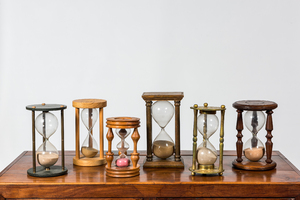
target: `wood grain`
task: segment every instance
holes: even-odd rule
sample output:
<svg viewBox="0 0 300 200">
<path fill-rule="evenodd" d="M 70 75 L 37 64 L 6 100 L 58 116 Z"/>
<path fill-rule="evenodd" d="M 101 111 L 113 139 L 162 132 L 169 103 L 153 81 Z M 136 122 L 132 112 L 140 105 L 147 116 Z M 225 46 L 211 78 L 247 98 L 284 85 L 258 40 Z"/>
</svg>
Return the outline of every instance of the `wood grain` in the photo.
<svg viewBox="0 0 300 200">
<path fill-rule="evenodd" d="M 138 162 L 141 167 L 139 176 L 128 178 L 112 178 L 105 175 L 105 166 L 89 167 L 85 167 L 73 165 L 72 162 L 75 152 L 65 151 L 66 166 L 70 172 L 66 175 L 57 177 L 41 178 L 31 177 L 27 175 L 27 169 L 32 166 L 31 152 L 24 152 L 10 165 L 1 173 L 0 182 L 0 194 L 3 198 L 44 199 L 54 199 L 107 198 L 158 199 L 160 198 L 179 199 L 184 197 L 188 199 L 197 198 L 214 198 L 218 199 L 247 197 L 248 199 L 255 198 L 270 198 L 289 199 L 293 198 L 297 199 L 300 194 L 300 172 L 279 152 L 272 152 L 272 158 L 277 164 L 276 169 L 265 171 L 248 171 L 232 168 L 232 162 L 236 157 L 236 151 L 224 151 L 224 167 L 225 171 L 223 176 L 200 176 L 202 175 L 191 176 L 191 172 L 187 169 L 192 165 L 192 152 L 181 152 L 182 157 L 185 161 L 185 169 L 159 169 L 155 168 L 143 169 L 142 162 L 143 158 Z M 145 158 L 146 152 L 138 152 Z M 61 164 L 59 159 L 57 165 Z"/>
</svg>

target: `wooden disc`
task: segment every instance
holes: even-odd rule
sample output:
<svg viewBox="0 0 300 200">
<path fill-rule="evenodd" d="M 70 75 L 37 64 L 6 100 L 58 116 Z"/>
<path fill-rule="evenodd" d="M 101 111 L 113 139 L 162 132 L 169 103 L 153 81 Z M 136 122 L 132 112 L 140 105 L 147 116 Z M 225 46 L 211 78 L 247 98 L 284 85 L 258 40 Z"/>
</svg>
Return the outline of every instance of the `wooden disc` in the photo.
<svg viewBox="0 0 300 200">
<path fill-rule="evenodd" d="M 106 175 L 112 177 L 117 177 L 121 178 L 138 176 L 140 173 L 140 166 L 138 163 L 136 168 L 133 168 L 133 166 L 125 167 L 119 167 L 113 166 L 110 168 L 109 169 L 106 165 Z"/>
<path fill-rule="evenodd" d="M 233 166 L 234 167 L 238 169 L 248 170 L 255 171 L 264 171 L 274 169 L 276 166 L 276 162 L 272 161 L 273 162 L 269 164 L 267 163 L 262 161 L 254 162 L 248 161 L 250 160 L 243 161 L 240 163 L 235 160 L 234 160 L 232 164 Z"/>
<path fill-rule="evenodd" d="M 76 157 L 73 157 L 73 163 L 74 165 L 83 166 L 98 166 L 106 164 L 106 162 L 105 158 L 101 159 L 100 159 L 99 155 L 94 156 L 96 157 L 90 158 L 86 157 L 82 155 L 81 154 L 80 159 L 76 159 Z"/>
<path fill-rule="evenodd" d="M 78 100 L 73 100 L 72 105 L 74 106 L 72 107 L 79 108 L 99 108 L 106 107 L 107 105 L 107 101 L 102 99 L 76 99 Z"/>
<path fill-rule="evenodd" d="M 234 102 L 232 106 L 237 109 L 242 110 L 250 110 L 254 111 L 267 110 L 272 110 L 278 107 L 277 103 L 273 102 L 274 101 L 257 100 L 241 100 L 243 101 L 238 101 Z"/>
<path fill-rule="evenodd" d="M 140 126 L 140 118 L 132 117 L 110 117 L 112 118 L 107 118 L 107 123 L 106 127 L 111 128 L 125 128 L 123 129 L 130 128 L 136 128 Z"/>
</svg>

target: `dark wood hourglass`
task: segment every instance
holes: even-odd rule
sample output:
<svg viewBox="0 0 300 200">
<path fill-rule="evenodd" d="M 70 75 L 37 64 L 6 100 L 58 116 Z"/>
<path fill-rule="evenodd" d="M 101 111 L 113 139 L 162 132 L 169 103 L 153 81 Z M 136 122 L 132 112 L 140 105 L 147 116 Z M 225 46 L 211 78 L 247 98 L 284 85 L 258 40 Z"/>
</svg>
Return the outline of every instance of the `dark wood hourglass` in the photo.
<svg viewBox="0 0 300 200">
<path fill-rule="evenodd" d="M 233 166 L 240 169 L 247 170 L 270 170 L 276 168 L 276 163 L 271 159 L 272 153 L 273 144 L 271 140 L 273 136 L 272 135 L 273 126 L 272 117 L 273 109 L 277 108 L 278 105 L 274 102 L 270 101 L 258 100 L 244 100 L 233 103 L 233 107 L 237 109 L 237 123 L 236 128 L 238 132 L 237 135 L 236 149 L 237 153 L 237 159 L 233 161 Z M 265 114 L 261 111 L 265 111 L 267 115 L 266 124 L 265 128 L 267 132 L 266 136 L 267 140 L 264 147 L 264 145 L 257 136 L 258 131 L 264 126 L 265 120 Z M 252 136 L 244 145 L 242 139 L 243 137 L 242 133 L 243 129 L 243 116 L 242 114 L 244 110 L 247 111 L 244 116 L 244 121 L 247 128 L 252 134 Z M 266 154 L 266 158 L 267 159 L 263 160 L 264 154 Z M 245 158 L 242 158 L 242 154 L 244 154 Z"/>
<path fill-rule="evenodd" d="M 184 168 L 183 160 L 180 155 L 180 102 L 184 96 L 183 92 L 144 92 L 142 96 L 146 103 L 147 132 L 147 156 L 144 162 L 144 168 L 160 167 L 171 168 Z M 172 138 L 168 134 L 165 128 L 173 117 L 175 112 L 175 145 Z M 161 130 L 157 136 L 152 142 L 152 117 L 159 126 L 160 126 Z M 175 109 L 173 105 L 170 101 L 174 101 Z"/>
</svg>

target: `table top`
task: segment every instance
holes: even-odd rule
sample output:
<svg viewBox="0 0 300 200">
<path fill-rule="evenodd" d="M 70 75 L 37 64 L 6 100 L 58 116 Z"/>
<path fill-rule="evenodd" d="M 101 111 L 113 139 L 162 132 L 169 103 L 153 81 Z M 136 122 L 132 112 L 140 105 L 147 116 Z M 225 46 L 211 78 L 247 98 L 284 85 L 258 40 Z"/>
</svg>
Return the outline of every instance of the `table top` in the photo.
<svg viewBox="0 0 300 200">
<path fill-rule="evenodd" d="M 109 192 L 108 188 L 123 189 L 122 197 L 140 197 L 153 196 L 166 197 L 170 194 L 177 196 L 194 197 L 212 195 L 205 193 L 205 190 L 196 190 L 200 185 L 202 189 L 209 187 L 214 195 L 226 197 L 234 195 L 239 196 L 244 194 L 253 197 L 257 196 L 261 197 L 266 196 L 271 194 L 280 197 L 286 196 L 286 190 L 289 190 L 289 196 L 294 197 L 300 194 L 300 171 L 295 167 L 278 151 L 274 151 L 271 158 L 277 163 L 277 167 L 269 171 L 247 171 L 232 168 L 232 162 L 236 157 L 235 151 L 224 151 L 224 172 L 223 176 L 217 176 L 201 175 L 191 176 L 189 168 L 192 164 L 192 157 L 190 151 L 182 151 L 182 156 L 185 165 L 184 169 L 170 169 L 159 168 L 143 169 L 142 164 L 145 158 L 145 153 L 142 153 L 139 162 L 141 166 L 140 172 L 140 176 L 128 178 L 113 178 L 105 176 L 105 166 L 91 167 L 82 167 L 73 165 L 72 160 L 76 152 L 65 151 L 65 155 L 66 166 L 68 169 L 68 174 L 63 176 L 43 178 L 32 177 L 27 174 L 27 170 L 32 167 L 32 156 L 31 152 L 24 152 L 6 168 L 0 174 L 0 194 L 5 198 L 26 198 L 33 197 L 37 198 L 42 194 L 52 198 L 59 194 L 50 194 L 46 193 L 50 189 L 56 186 L 67 189 L 69 191 L 62 192 L 60 197 L 70 197 L 70 190 L 74 190 L 86 191 L 89 185 L 94 187 L 87 195 L 94 197 L 105 196 L 105 197 L 122 195 L 117 192 Z M 85 192 L 81 193 L 72 194 L 72 197 L 82 197 L 87 194 Z M 39 192 L 35 193 L 29 189 L 38 186 Z M 19 190 L 18 194 L 13 193 L 14 189 Z M 42 185 L 46 189 L 44 194 L 43 192 Z M 254 193 L 252 189 L 257 189 Z M 172 191 L 176 191 L 176 195 Z"/>
</svg>

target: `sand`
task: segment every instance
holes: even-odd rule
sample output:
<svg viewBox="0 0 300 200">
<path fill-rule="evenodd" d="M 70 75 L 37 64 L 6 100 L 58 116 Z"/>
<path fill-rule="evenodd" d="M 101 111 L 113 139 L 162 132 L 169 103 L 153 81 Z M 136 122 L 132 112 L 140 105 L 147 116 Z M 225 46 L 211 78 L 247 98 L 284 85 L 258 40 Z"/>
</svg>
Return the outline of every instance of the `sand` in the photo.
<svg viewBox="0 0 300 200">
<path fill-rule="evenodd" d="M 215 163 L 217 159 L 217 155 L 211 150 L 207 148 L 203 147 L 201 147 L 197 149 L 197 161 L 199 164 L 206 165 L 211 165 Z"/>
<path fill-rule="evenodd" d="M 98 150 L 94 148 L 90 147 L 82 147 L 81 150 L 82 154 L 87 157 L 91 158 L 95 156 L 98 152 Z"/>
<path fill-rule="evenodd" d="M 153 151 L 154 155 L 160 158 L 165 159 L 169 157 L 173 154 L 174 150 L 173 151 L 174 147 L 174 143 L 168 141 L 164 141 L 160 140 L 161 141 L 157 141 L 153 142 Z"/>
<path fill-rule="evenodd" d="M 59 155 L 55 153 L 50 153 L 46 152 L 45 154 L 39 153 L 37 155 L 37 160 L 40 165 L 45 167 L 48 168 L 51 166 L 53 166 L 57 161 L 59 157 Z"/>
<path fill-rule="evenodd" d="M 128 167 L 130 164 L 130 159 L 126 158 L 118 158 L 115 163 L 116 163 L 116 166 L 121 167 Z"/>
<path fill-rule="evenodd" d="M 253 149 L 248 148 L 244 150 L 244 153 L 245 157 L 251 161 L 254 161 L 255 162 L 260 160 L 264 155 L 265 150 L 264 147 L 260 147 L 256 148 L 251 148 Z"/>
</svg>

